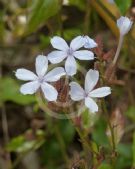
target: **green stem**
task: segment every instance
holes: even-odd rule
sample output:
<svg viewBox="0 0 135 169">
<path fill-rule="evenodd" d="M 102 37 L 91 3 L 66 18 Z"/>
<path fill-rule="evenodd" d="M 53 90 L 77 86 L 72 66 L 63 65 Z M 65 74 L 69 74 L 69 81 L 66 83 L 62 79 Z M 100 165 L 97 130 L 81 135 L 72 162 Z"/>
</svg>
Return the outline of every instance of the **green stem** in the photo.
<svg viewBox="0 0 135 169">
<path fill-rule="evenodd" d="M 91 9 L 90 6 L 90 0 L 87 0 L 86 7 L 86 11 L 84 21 L 84 34 L 88 34 L 89 30 L 90 18 Z"/>
</svg>

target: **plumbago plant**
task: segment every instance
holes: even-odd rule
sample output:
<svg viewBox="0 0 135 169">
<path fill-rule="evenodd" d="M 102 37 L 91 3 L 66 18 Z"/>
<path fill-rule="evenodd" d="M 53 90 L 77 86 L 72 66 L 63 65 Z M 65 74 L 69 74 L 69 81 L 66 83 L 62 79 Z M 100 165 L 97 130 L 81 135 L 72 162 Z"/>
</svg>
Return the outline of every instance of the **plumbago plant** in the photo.
<svg viewBox="0 0 135 169">
<path fill-rule="evenodd" d="M 80 137 L 84 150 L 86 158 L 82 159 L 85 160 L 80 164 L 81 168 L 91 168 L 95 169 L 99 167 L 102 162 L 105 158 L 105 155 L 103 155 L 101 150 L 97 150 L 97 148 L 94 148 L 93 144 L 88 134 L 87 130 L 83 130 L 83 126 L 81 126 L 81 117 L 84 111 L 88 111 L 90 116 L 91 114 L 95 115 L 99 112 L 101 112 L 101 105 L 98 99 L 105 97 L 111 94 L 111 89 L 108 85 L 110 81 L 111 81 L 116 70 L 117 63 L 124 36 L 128 33 L 132 26 L 133 22 L 129 18 L 121 16 L 117 21 L 117 25 L 119 29 L 120 33 L 119 44 L 116 53 L 112 62 L 110 62 L 106 68 L 105 75 L 104 78 L 102 73 L 103 69 L 98 66 L 94 69 L 90 68 L 87 70 L 82 66 L 77 66 L 77 60 L 83 60 L 89 62 L 93 62 L 102 59 L 99 57 L 95 58 L 94 55 L 98 50 L 98 43 L 96 42 L 87 35 L 83 36 L 78 36 L 73 39 L 69 46 L 63 38 L 58 36 L 54 36 L 51 40 L 51 44 L 56 50 L 52 51 L 46 56 L 42 55 L 38 55 L 36 59 L 35 64 L 36 73 L 33 73 L 32 71 L 22 68 L 16 70 L 15 75 L 19 80 L 29 81 L 21 86 L 20 91 L 23 95 L 37 93 L 36 95 L 38 99 L 39 106 L 47 113 L 52 116 L 56 118 L 63 119 L 68 118 L 73 124 Z M 108 124 L 109 128 L 106 134 L 111 138 L 111 142 L 112 150 L 106 158 L 106 161 L 109 157 L 111 162 L 114 164 L 116 153 L 115 139 L 113 127 L 108 119 Z M 84 81 L 79 84 L 77 78 L 76 79 L 77 70 L 85 76 Z M 59 107 L 62 109 L 68 107 L 67 111 L 62 114 L 58 113 L 54 111 L 54 107 Z M 102 100 L 103 106 L 103 114 L 107 112 L 106 104 L 103 98 Z M 59 66 L 54 68 L 48 72 L 48 67 L 58 66 L 58 64 L 65 66 L 63 67 Z M 62 79 L 62 88 L 59 90 L 57 86 Z M 60 98 L 61 93 L 65 99 L 61 101 Z M 105 61 L 106 59 L 105 57 L 101 58 Z M 46 100 L 47 104 L 43 101 Z M 108 117 L 108 113 L 105 115 Z M 66 95 L 65 92 L 65 87 L 66 89 Z M 50 107 L 50 102 L 52 104 Z M 91 163 L 88 162 L 91 161 Z"/>
<path fill-rule="evenodd" d="M 40 87 L 47 101 L 57 101 L 58 93 L 56 89 L 51 85 L 47 82 L 53 82 L 57 81 L 64 75 L 71 77 L 76 74 L 77 70 L 77 65 L 75 59 L 75 58 L 81 60 L 94 60 L 94 53 L 88 50 L 78 50 L 79 48 L 84 47 L 90 47 L 92 48 L 97 46 L 96 42 L 95 42 L 87 36 L 79 36 L 75 38 L 71 41 L 70 47 L 69 47 L 64 39 L 56 36 L 51 39 L 51 43 L 54 48 L 59 49 L 58 51 L 54 51 L 50 53 L 47 57 L 42 55 L 37 56 L 35 65 L 36 69 L 36 74 L 35 74 L 29 70 L 27 70 L 23 68 L 17 70 L 15 75 L 19 80 L 31 81 L 21 86 L 20 91 L 23 94 L 34 94 Z M 70 82 L 69 85 L 72 89 L 68 92 L 70 96 L 73 101 L 78 101 L 83 100 L 85 105 L 90 111 L 90 112 L 94 113 L 98 111 L 98 106 L 94 100 L 92 99 L 95 98 L 101 98 L 106 96 L 110 94 L 112 92 L 111 91 L 110 87 L 103 87 L 93 90 L 99 79 L 99 71 L 90 69 L 86 74 L 85 81 L 85 90 L 82 89 L 80 85 L 76 82 Z M 66 58 L 65 66 L 65 70 L 61 67 L 54 68 L 54 69 L 47 73 L 46 74 L 48 67 L 48 59 L 51 63 L 55 64 L 60 62 L 64 60 Z"/>
</svg>

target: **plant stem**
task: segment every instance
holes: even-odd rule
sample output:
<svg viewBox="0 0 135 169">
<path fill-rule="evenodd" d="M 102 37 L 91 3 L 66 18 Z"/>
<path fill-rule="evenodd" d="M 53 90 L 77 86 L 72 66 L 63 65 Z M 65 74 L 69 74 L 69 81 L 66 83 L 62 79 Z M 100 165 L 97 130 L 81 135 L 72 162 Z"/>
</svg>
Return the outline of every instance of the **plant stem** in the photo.
<svg viewBox="0 0 135 169">
<path fill-rule="evenodd" d="M 116 53 L 113 60 L 112 64 L 115 65 L 116 65 L 120 52 L 123 42 L 123 37 L 124 36 L 120 35 L 119 41 Z"/>
<path fill-rule="evenodd" d="M 90 0 L 87 0 L 86 5 L 86 11 L 84 21 L 84 34 L 88 34 L 89 30 L 90 16 L 91 9 L 90 6 Z"/>
</svg>

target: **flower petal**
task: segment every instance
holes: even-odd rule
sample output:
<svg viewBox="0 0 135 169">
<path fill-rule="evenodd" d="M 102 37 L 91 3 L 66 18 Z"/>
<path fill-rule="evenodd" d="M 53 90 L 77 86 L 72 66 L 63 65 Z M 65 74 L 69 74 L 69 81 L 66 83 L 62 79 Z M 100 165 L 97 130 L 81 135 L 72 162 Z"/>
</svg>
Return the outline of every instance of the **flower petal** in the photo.
<svg viewBox="0 0 135 169">
<path fill-rule="evenodd" d="M 99 78 L 99 72 L 95 70 L 90 69 L 87 73 L 85 79 L 85 89 L 86 93 L 89 93 L 94 87 L 97 83 Z"/>
<path fill-rule="evenodd" d="M 109 87 L 103 87 L 96 89 L 90 92 L 89 95 L 90 97 L 94 97 L 99 98 L 104 97 L 110 94 L 111 94 L 111 88 Z"/>
<path fill-rule="evenodd" d="M 48 60 L 52 63 L 54 64 L 62 62 L 66 57 L 67 55 L 67 53 L 63 51 L 54 51 L 48 54 Z"/>
<path fill-rule="evenodd" d="M 94 48 L 98 46 L 96 42 L 88 36 L 84 36 L 85 43 L 84 46 L 86 48 L 90 48 L 88 49 L 93 48 Z"/>
<path fill-rule="evenodd" d="M 84 46 L 84 40 L 82 36 L 78 36 L 72 40 L 70 44 L 70 49 L 71 47 L 74 51 Z"/>
<path fill-rule="evenodd" d="M 88 107 L 91 112 L 94 113 L 98 111 L 98 106 L 94 100 L 88 97 L 86 97 L 85 100 L 85 106 Z"/>
<path fill-rule="evenodd" d="M 31 80 L 36 80 L 37 78 L 37 77 L 33 72 L 23 68 L 19 69 L 17 69 L 16 73 L 15 71 L 15 75 L 18 79 L 26 81 Z"/>
<path fill-rule="evenodd" d="M 38 55 L 36 59 L 36 63 L 35 68 L 36 66 L 36 71 L 37 75 L 42 77 L 43 76 L 44 76 L 48 68 L 48 61 L 47 57 L 42 55 Z"/>
<path fill-rule="evenodd" d="M 68 85 L 70 85 L 70 90 L 69 94 L 70 94 L 72 100 L 77 101 L 84 99 L 84 90 L 83 89 L 79 84 L 75 82 L 72 82 Z"/>
<path fill-rule="evenodd" d="M 69 56 L 66 61 L 65 64 L 65 68 L 67 75 L 72 76 L 75 74 L 76 74 L 77 68 L 76 62 L 74 57 L 73 56 Z"/>
<path fill-rule="evenodd" d="M 93 60 L 94 59 L 94 55 L 93 52 L 86 50 L 82 50 L 78 51 L 75 51 L 73 55 L 78 59 L 83 60 Z"/>
<path fill-rule="evenodd" d="M 49 72 L 45 75 L 44 80 L 48 82 L 54 82 L 60 79 L 60 77 L 66 74 L 64 68 L 60 67 L 56 67 L 58 68 L 55 68 Z"/>
<path fill-rule="evenodd" d="M 37 91 L 40 86 L 41 85 L 37 82 L 39 81 L 34 81 L 26 83 L 25 84 L 21 86 L 20 91 L 21 93 L 25 95 L 28 94 L 33 94 Z"/>
<path fill-rule="evenodd" d="M 56 89 L 51 85 L 47 83 L 44 82 L 41 86 L 42 91 L 45 97 L 48 101 L 56 101 L 57 99 L 58 93 Z"/>
<path fill-rule="evenodd" d="M 69 49 L 69 48 L 65 40 L 62 38 L 58 36 L 54 36 L 51 40 L 51 43 L 54 48 L 60 50 L 65 51 Z"/>
</svg>

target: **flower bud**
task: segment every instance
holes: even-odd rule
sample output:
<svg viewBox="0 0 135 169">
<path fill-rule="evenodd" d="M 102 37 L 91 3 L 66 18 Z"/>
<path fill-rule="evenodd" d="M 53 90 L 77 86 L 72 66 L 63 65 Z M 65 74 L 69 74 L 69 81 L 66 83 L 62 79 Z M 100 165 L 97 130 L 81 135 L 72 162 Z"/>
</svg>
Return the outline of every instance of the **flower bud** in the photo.
<svg viewBox="0 0 135 169">
<path fill-rule="evenodd" d="M 86 34 L 84 37 L 83 35 L 84 43 L 84 47 L 86 48 L 90 48 L 88 49 L 94 48 L 98 46 L 96 42 L 88 36 Z"/>
<path fill-rule="evenodd" d="M 120 34 L 123 36 L 128 33 L 132 26 L 133 22 L 134 21 L 132 21 L 127 17 L 125 17 L 121 16 L 117 21 L 117 25 L 120 31 Z"/>
</svg>

